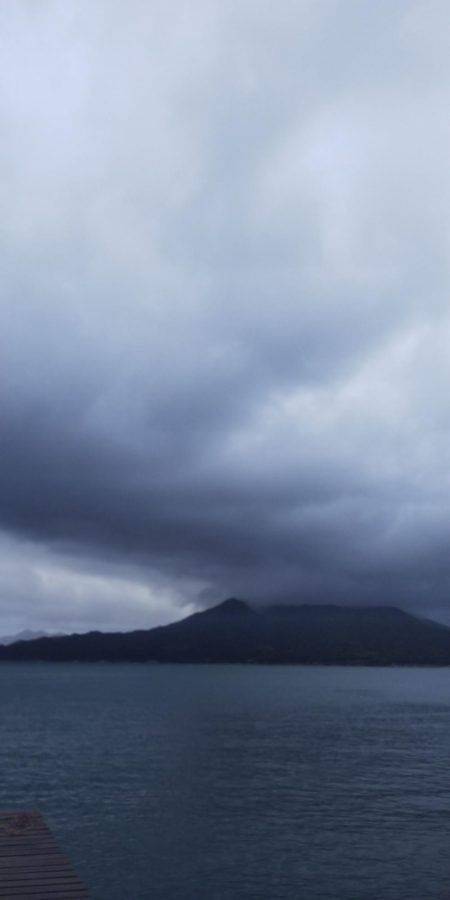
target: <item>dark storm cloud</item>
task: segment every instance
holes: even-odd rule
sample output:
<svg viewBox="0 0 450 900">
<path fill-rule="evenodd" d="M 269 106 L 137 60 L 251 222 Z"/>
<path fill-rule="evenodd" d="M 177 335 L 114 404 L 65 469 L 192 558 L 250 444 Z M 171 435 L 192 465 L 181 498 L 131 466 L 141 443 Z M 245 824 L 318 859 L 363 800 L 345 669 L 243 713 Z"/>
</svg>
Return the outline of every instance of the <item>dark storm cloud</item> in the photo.
<svg viewBox="0 0 450 900">
<path fill-rule="evenodd" d="M 126 12 L 120 3 L 19 3 L 0 11 L 5 79 L 2 87 L 1 354 L 0 590 L 5 633 L 13 623 L 129 626 L 174 617 L 179 606 L 217 599 L 231 592 L 256 600 L 279 599 L 396 602 L 434 611 L 445 610 L 450 576 L 448 482 L 448 217 L 450 194 L 448 174 L 448 12 L 444 3 L 338 4 L 331 0 L 273 5 L 245 2 L 177 4 L 175 11 L 136 0 Z"/>
</svg>

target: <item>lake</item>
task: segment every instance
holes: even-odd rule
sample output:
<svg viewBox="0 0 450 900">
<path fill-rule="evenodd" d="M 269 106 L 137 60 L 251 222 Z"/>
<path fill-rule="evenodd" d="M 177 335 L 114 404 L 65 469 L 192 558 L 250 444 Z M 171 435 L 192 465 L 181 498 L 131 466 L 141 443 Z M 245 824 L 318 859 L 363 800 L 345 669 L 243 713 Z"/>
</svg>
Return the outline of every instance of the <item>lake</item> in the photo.
<svg viewBox="0 0 450 900">
<path fill-rule="evenodd" d="M 227 666 L 89 665 L 0 665 L 0 809 L 39 808 L 97 900 L 404 900 L 440 900 L 450 897 L 450 669 Z"/>
</svg>

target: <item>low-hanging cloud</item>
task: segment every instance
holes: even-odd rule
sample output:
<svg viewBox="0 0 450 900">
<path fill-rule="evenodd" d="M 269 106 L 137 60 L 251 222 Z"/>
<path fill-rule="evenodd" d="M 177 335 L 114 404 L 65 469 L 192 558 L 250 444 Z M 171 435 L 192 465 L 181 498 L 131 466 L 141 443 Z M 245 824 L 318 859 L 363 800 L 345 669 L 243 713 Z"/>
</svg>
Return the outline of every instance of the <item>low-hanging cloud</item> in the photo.
<svg viewBox="0 0 450 900">
<path fill-rule="evenodd" d="M 2 278 L 0 348 L 1 503 L 0 624 L 5 633 L 17 625 L 129 627 L 156 623 L 233 592 L 254 601 L 392 602 L 445 616 L 448 601 L 450 516 L 448 466 L 450 446 L 448 261 L 449 181 L 449 13 L 445 1 L 361 4 L 319 0 L 277 5 L 256 2 L 130 3 L 19 2 L 0 9 L 0 50 L 3 61 L 0 244 Z"/>
</svg>

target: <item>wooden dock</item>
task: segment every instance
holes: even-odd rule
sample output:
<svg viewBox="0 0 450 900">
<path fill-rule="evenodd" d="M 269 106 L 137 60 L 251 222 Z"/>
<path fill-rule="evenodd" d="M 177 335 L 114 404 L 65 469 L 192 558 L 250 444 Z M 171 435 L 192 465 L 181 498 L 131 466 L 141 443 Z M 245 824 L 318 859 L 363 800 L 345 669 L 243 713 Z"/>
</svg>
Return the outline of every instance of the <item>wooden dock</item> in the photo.
<svg viewBox="0 0 450 900">
<path fill-rule="evenodd" d="M 86 889 L 74 871 L 70 863 L 56 843 L 40 814 L 35 812 L 16 812 L 0 813 L 0 900 L 90 900 Z"/>
</svg>

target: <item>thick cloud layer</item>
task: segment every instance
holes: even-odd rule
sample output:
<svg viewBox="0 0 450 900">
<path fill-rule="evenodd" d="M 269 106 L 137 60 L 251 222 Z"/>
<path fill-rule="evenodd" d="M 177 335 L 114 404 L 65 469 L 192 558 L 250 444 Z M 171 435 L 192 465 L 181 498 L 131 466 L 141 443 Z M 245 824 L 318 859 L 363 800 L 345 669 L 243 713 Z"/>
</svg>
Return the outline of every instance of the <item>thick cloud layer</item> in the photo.
<svg viewBox="0 0 450 900">
<path fill-rule="evenodd" d="M 27 625 L 59 628 L 149 626 L 234 592 L 253 601 L 280 600 L 396 603 L 446 617 L 450 574 L 449 255 L 449 9 L 445 0 L 364 3 L 321 0 L 273 3 L 200 0 L 167 4 L 155 0 L 17 3 L 0 8 L 1 93 L 0 330 L 1 469 L 0 474 L 0 633 Z"/>
</svg>

